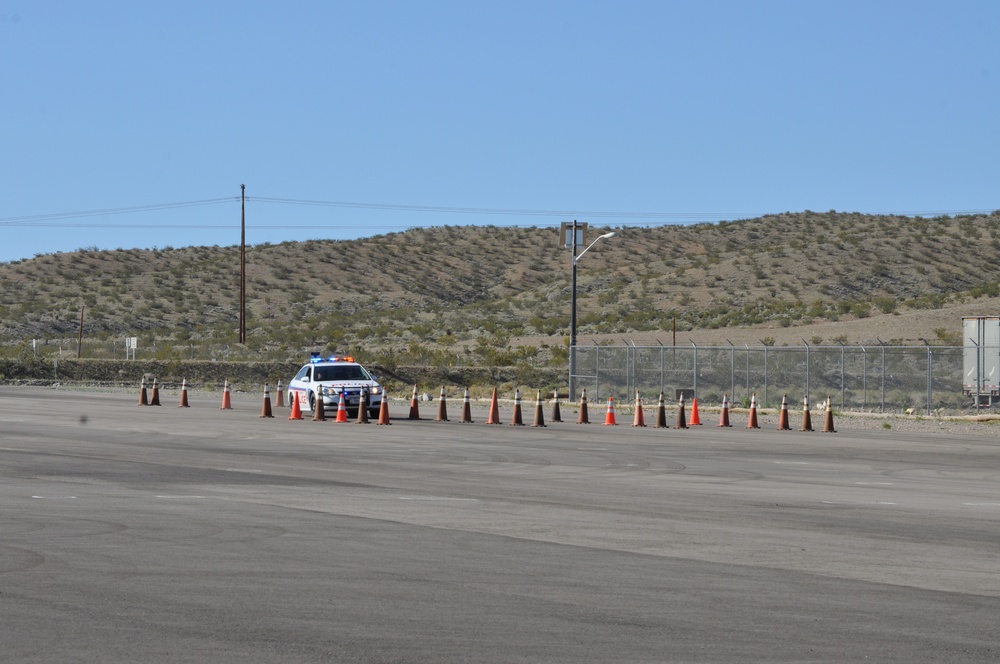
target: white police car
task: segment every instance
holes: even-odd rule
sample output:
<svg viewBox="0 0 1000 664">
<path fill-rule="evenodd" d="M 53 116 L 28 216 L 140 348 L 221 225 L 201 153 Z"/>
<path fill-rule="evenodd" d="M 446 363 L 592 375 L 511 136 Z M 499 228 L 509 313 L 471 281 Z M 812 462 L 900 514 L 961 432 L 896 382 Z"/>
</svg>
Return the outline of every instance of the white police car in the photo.
<svg viewBox="0 0 1000 664">
<path fill-rule="evenodd" d="M 336 414 L 341 393 L 343 395 L 348 417 L 356 417 L 361 403 L 363 390 L 367 395 L 369 414 L 372 418 L 378 417 L 384 390 L 375 376 L 371 374 L 361 365 L 348 356 L 335 356 L 324 358 L 318 353 L 313 353 L 310 362 L 302 367 L 288 385 L 288 400 L 291 405 L 291 399 L 298 399 L 301 411 L 313 411 L 317 398 L 322 397 L 325 414 Z"/>
</svg>

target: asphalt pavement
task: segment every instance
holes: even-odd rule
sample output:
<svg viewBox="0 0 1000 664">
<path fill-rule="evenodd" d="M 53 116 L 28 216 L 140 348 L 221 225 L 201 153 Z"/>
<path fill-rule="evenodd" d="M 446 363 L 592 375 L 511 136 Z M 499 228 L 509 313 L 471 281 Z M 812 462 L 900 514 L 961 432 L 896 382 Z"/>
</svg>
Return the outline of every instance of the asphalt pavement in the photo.
<svg viewBox="0 0 1000 664">
<path fill-rule="evenodd" d="M 504 405 L 501 425 L 486 425 L 486 410 L 476 408 L 473 423 L 459 423 L 460 402 L 449 402 L 450 422 L 434 422 L 434 404 L 421 404 L 423 420 L 407 420 L 407 407 L 394 402 L 391 425 L 288 420 L 287 408 L 266 419 L 253 396 L 236 396 L 229 411 L 207 396 L 191 397 L 191 408 L 178 408 L 176 395 L 162 395 L 163 406 L 137 406 L 137 395 L 3 386 L 0 393 L 0 650 L 10 662 L 978 662 L 1000 660 L 1000 439 L 993 436 L 852 429 L 842 421 L 834 433 L 719 428 L 710 423 L 685 430 L 630 427 L 630 416 L 581 426 L 564 405 L 564 422 L 534 428 L 528 403 L 523 426 L 510 426 L 510 405 Z"/>
</svg>

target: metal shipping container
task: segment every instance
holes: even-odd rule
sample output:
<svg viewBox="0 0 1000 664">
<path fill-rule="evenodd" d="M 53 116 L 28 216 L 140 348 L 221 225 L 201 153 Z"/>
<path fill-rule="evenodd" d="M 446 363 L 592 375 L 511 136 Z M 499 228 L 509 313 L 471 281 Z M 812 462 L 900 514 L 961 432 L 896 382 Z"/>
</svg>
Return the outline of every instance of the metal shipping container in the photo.
<svg viewBox="0 0 1000 664">
<path fill-rule="evenodd" d="M 980 403 L 992 404 L 1000 400 L 1000 316 L 978 316 L 976 317 L 963 317 L 964 374 L 963 389 L 965 395 L 974 397 L 979 394 Z"/>
</svg>

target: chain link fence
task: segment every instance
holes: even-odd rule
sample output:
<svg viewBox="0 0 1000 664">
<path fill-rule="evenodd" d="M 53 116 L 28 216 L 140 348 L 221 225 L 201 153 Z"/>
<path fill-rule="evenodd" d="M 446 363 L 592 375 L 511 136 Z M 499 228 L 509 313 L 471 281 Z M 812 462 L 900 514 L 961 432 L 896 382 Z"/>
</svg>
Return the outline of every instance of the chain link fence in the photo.
<svg viewBox="0 0 1000 664">
<path fill-rule="evenodd" d="M 662 392 L 670 399 L 694 395 L 705 405 L 720 404 L 725 393 L 734 405 L 749 406 L 751 394 L 756 394 L 760 407 L 779 407 L 783 396 L 799 403 L 807 396 L 813 404 L 831 397 L 833 407 L 851 411 L 928 413 L 978 409 L 978 400 L 963 393 L 963 347 L 946 346 L 780 346 L 691 346 L 577 346 L 576 351 L 576 375 L 569 378 L 576 391 L 586 387 L 590 399 L 605 399 L 612 395 L 617 401 L 632 401 L 637 390 L 645 397 Z"/>
</svg>

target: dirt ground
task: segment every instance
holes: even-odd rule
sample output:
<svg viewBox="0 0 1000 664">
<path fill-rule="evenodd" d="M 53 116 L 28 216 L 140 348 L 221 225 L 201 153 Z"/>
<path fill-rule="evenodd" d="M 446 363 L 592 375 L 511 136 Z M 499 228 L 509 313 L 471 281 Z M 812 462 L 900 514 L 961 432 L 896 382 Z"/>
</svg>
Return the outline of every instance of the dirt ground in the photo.
<svg viewBox="0 0 1000 664">
<path fill-rule="evenodd" d="M 923 345 L 925 338 L 931 345 L 951 345 L 960 343 L 962 328 L 961 320 L 963 316 L 1000 315 L 1000 298 L 984 298 L 964 303 L 948 305 L 940 309 L 908 310 L 892 314 L 875 315 L 865 318 L 818 322 L 800 326 L 783 327 L 773 324 L 749 327 L 687 330 L 676 332 L 676 345 L 690 346 L 692 342 L 700 346 L 727 346 L 729 342 L 738 345 L 760 345 L 765 338 L 772 338 L 776 345 L 801 346 L 804 340 L 812 345 L 837 345 L 836 338 L 844 337 L 847 345 L 878 345 L 879 341 L 904 345 Z M 675 340 L 671 329 L 657 331 L 592 335 L 578 334 L 578 345 L 597 343 L 648 345 L 673 345 Z M 532 336 L 517 339 L 518 345 L 552 343 L 552 337 Z M 951 335 L 951 340 L 942 340 L 940 332 Z"/>
</svg>

